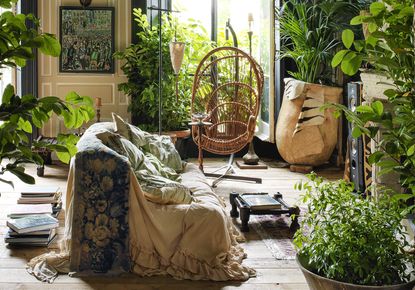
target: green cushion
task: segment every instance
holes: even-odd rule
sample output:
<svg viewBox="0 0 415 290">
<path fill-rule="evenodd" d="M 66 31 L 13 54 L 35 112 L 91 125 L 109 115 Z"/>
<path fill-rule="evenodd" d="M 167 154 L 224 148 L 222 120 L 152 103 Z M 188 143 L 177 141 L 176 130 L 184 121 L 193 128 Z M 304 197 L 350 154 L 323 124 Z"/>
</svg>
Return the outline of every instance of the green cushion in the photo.
<svg viewBox="0 0 415 290">
<path fill-rule="evenodd" d="M 130 124 L 124 121 L 121 117 L 114 113 L 112 114 L 115 128 L 115 131 L 132 142 L 135 145 L 141 149 L 146 153 L 150 153 L 153 155 L 165 165 L 173 169 L 178 172 L 181 172 L 183 169 L 183 163 L 179 154 L 171 140 L 170 136 L 161 136 L 143 131 L 137 127 Z"/>
</svg>

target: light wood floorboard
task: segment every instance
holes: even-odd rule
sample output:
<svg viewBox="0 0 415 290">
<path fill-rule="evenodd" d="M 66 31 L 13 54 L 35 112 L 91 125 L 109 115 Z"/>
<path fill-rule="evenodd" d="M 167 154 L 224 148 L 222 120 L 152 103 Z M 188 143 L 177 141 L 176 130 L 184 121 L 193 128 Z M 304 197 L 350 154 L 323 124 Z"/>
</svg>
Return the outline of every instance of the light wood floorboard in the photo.
<svg viewBox="0 0 415 290">
<path fill-rule="evenodd" d="M 257 277 L 252 278 L 245 282 L 221 282 L 176 280 L 169 277 L 158 277 L 144 278 L 131 274 L 127 274 L 121 277 L 91 277 L 75 278 L 65 275 L 61 275 L 56 279 L 54 284 L 46 284 L 38 281 L 26 272 L 25 263 L 33 257 L 51 250 L 57 250 L 58 246 L 57 241 L 48 248 L 10 248 L 4 242 L 4 235 L 7 230 L 6 224 L 7 214 L 16 202 L 19 190 L 24 185 L 10 175 L 5 175 L 4 178 L 15 180 L 15 190 L 4 184 L 0 184 L 0 289 L 63 289 L 78 290 L 100 289 L 104 290 L 121 289 L 126 290 L 133 289 L 142 290 L 147 289 L 151 290 L 168 289 L 174 290 L 199 289 L 211 290 L 216 289 L 247 289 L 304 290 L 308 289 L 304 278 L 295 261 L 277 260 L 273 258 L 270 252 L 255 231 L 251 230 L 246 236 L 247 242 L 242 245 L 247 253 L 248 257 L 243 263 L 257 270 Z M 304 174 L 290 172 L 287 168 L 270 168 L 266 170 L 241 170 L 236 168 L 237 174 L 263 178 L 263 184 L 244 183 L 243 188 L 248 192 L 281 192 L 289 203 L 298 203 L 299 193 L 295 191 L 293 187 L 296 182 L 306 179 Z M 45 176 L 41 178 L 37 177 L 37 183 L 41 185 L 59 185 L 64 191 L 66 184 L 68 169 L 67 165 L 58 164 L 45 167 Z M 317 171 L 321 175 L 328 179 L 337 179 L 342 176 L 342 172 L 335 168 L 325 168 Z M 205 171 L 208 172 L 226 163 L 226 159 L 205 159 Z M 219 186 L 226 192 L 231 192 L 235 187 L 235 181 L 223 181 Z M 63 235 L 64 211 L 59 217 L 61 225 L 58 231 L 58 237 Z M 36 168 L 32 165 L 28 165 L 28 172 L 35 174 Z"/>
</svg>

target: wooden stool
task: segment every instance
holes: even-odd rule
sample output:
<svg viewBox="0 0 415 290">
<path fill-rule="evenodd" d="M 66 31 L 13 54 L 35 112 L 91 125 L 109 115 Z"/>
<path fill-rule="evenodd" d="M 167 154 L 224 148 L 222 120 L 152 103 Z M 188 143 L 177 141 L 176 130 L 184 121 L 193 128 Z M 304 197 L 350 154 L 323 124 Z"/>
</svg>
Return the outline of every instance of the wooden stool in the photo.
<svg viewBox="0 0 415 290">
<path fill-rule="evenodd" d="M 236 218 L 240 216 L 241 222 L 241 232 L 248 232 L 249 230 L 248 223 L 251 215 L 279 215 L 286 214 L 289 216 L 295 215 L 290 226 L 290 230 L 295 231 L 299 228 L 298 217 L 300 213 L 300 209 L 296 206 L 291 206 L 286 203 L 283 199 L 281 193 L 274 194 L 273 198 L 281 204 L 281 209 L 260 209 L 253 209 L 247 204 L 243 198 L 243 194 L 239 194 L 233 191 L 230 195 L 230 201 L 232 208 L 230 214 L 231 217 Z M 265 193 L 258 193 L 261 194 L 267 194 Z M 240 212 L 239 215 L 238 208 Z"/>
</svg>

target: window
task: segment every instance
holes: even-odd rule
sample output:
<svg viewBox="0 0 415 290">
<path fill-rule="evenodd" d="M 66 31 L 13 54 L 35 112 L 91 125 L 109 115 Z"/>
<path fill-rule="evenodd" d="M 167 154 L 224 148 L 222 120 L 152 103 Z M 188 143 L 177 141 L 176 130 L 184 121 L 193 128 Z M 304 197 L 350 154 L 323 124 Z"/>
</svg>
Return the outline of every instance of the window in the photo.
<svg viewBox="0 0 415 290">
<path fill-rule="evenodd" d="M 0 69 L 0 98 L 3 94 L 4 90 L 8 84 L 10 84 L 14 85 L 15 83 L 15 69 L 14 69 L 10 67 L 5 67 Z M 2 12 L 10 11 L 10 9 L 5 9 L 0 7 L 0 14 L 4 13 Z"/>
<path fill-rule="evenodd" d="M 274 107 L 275 101 L 274 78 L 274 57 L 275 53 L 274 42 L 274 0 L 205 0 L 201 1 L 187 0 L 171 0 L 173 10 L 179 10 L 178 16 L 183 22 L 192 19 L 200 22 L 210 34 L 212 40 L 216 40 L 219 46 L 224 45 L 233 45 L 231 36 L 226 37 L 226 26 L 228 19 L 236 34 L 237 38 L 238 47 L 249 52 L 249 40 L 248 33 L 249 29 L 248 18 L 249 13 L 253 16 L 252 36 L 252 55 L 259 63 L 263 69 L 265 79 L 264 92 L 262 98 L 260 113 L 258 121 L 258 129 L 256 135 L 261 139 L 267 141 L 274 142 Z"/>
</svg>

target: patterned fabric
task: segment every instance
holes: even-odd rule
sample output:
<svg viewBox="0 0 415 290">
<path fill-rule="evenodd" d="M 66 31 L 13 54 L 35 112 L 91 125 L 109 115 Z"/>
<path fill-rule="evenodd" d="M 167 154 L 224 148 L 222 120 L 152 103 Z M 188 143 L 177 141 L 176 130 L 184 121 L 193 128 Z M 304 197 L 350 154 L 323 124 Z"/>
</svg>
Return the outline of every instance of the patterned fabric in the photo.
<svg viewBox="0 0 415 290">
<path fill-rule="evenodd" d="M 129 140 L 136 146 L 140 148 L 143 152 L 152 154 L 164 165 L 173 169 L 177 172 L 182 172 L 183 168 L 183 164 L 180 155 L 176 149 L 169 136 L 161 135 L 161 136 L 143 131 L 137 127 L 127 123 L 119 116 L 114 113 L 112 113 L 115 130 L 116 132 Z"/>
<path fill-rule="evenodd" d="M 110 149 L 101 146 L 100 150 L 83 150 L 100 145 L 96 142 L 84 142 L 77 144 L 80 148 L 75 160 L 74 208 L 76 208 L 73 215 L 72 228 L 71 263 L 70 267 L 71 271 L 90 271 L 100 273 L 126 271 L 130 271 L 129 244 L 128 209 L 129 201 L 129 165 L 126 159 Z M 92 134 L 83 139 L 96 137 Z M 100 130 L 105 131 L 102 125 Z"/>
</svg>

